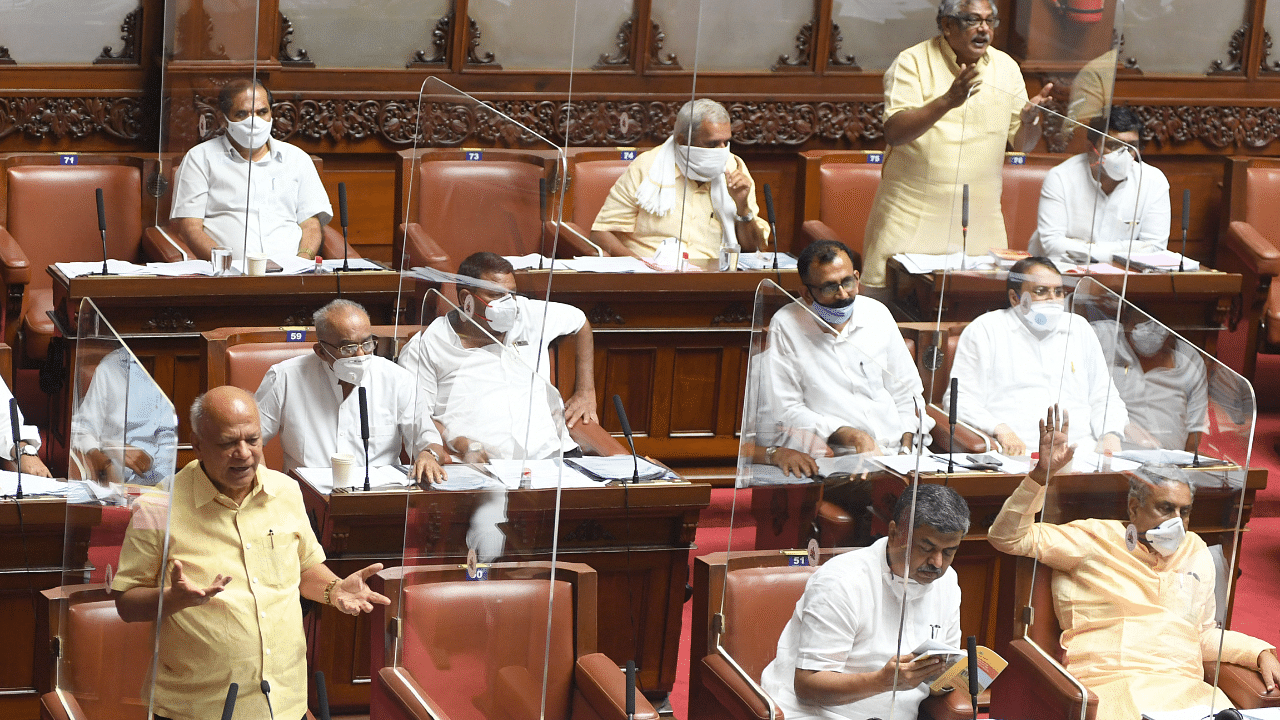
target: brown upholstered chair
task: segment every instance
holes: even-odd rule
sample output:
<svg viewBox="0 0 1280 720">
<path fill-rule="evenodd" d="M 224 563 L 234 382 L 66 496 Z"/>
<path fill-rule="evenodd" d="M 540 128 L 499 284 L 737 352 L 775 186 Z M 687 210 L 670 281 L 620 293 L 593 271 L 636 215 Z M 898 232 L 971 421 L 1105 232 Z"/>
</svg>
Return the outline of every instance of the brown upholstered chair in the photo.
<svg viewBox="0 0 1280 720">
<path fill-rule="evenodd" d="M 116 612 L 114 599 L 103 585 L 77 585 L 52 588 L 42 593 L 50 600 L 49 615 L 51 638 L 61 638 L 58 645 L 60 673 L 56 689 L 41 696 L 41 717 L 47 720 L 145 720 L 148 716 L 144 687 L 152 664 L 154 623 L 125 623 Z"/>
<path fill-rule="evenodd" d="M 1272 158 L 1232 158 L 1226 191 L 1230 204 L 1221 243 L 1215 258 L 1217 268 L 1223 271 L 1241 273 L 1244 277 L 1242 287 L 1242 308 L 1247 330 L 1244 361 L 1242 375 L 1252 380 L 1256 366 L 1256 353 L 1260 351 L 1275 352 L 1280 346 L 1280 284 L 1273 281 L 1280 271 L 1280 209 L 1274 200 L 1280 192 L 1280 160 Z"/>
<path fill-rule="evenodd" d="M 865 229 L 880 179 L 884 153 L 880 151 L 805 151 L 800 154 L 802 168 L 800 193 L 803 200 L 803 220 L 799 242 L 793 243 L 791 251 L 796 254 L 813 241 L 821 239 L 842 241 L 852 250 L 862 255 Z"/>
<path fill-rule="evenodd" d="M 1086 706 L 1085 719 L 1092 720 L 1096 715 L 1098 697 L 1086 689 L 1082 695 L 1078 682 L 1065 668 L 1065 653 L 1060 642 L 1062 631 L 1055 613 L 1051 585 L 1053 571 L 1042 564 L 1037 570 L 1033 587 L 1031 581 L 1033 560 L 1019 557 L 1016 570 L 1018 591 L 1031 586 L 1032 621 L 1029 626 L 1018 624 L 1024 635 L 1011 641 L 1007 667 L 991 687 L 991 717 L 1076 720 L 1080 718 L 1082 701 Z M 1280 707 L 1280 698 L 1266 696 L 1260 675 L 1249 668 L 1223 663 L 1218 686 L 1238 708 Z M 1213 682 L 1215 663 L 1204 663 L 1205 682 Z"/>
<path fill-rule="evenodd" d="M 149 227 L 145 229 L 148 251 L 157 259 L 166 262 L 175 262 L 196 257 L 182 239 L 177 230 L 176 224 L 168 220 L 173 184 L 173 177 L 183 158 L 179 156 L 175 158 L 168 157 L 164 158 L 164 172 L 170 190 L 165 199 L 165 205 L 161 209 L 161 217 L 166 219 L 162 227 Z M 337 202 L 331 202 L 335 214 L 329 224 L 322 226 L 322 241 L 318 255 L 326 259 L 343 258 L 344 246 L 348 258 L 357 258 L 361 257 L 356 250 L 345 242 L 340 229 Z M 323 178 L 323 159 L 312 154 L 311 158 L 319 175 Z"/>
<path fill-rule="evenodd" d="M 924 388 L 926 410 L 935 423 L 930 436 L 932 448 L 940 452 L 949 452 L 951 439 L 948 408 L 942 405 L 944 396 L 950 385 L 950 373 L 960 335 L 967 324 L 962 322 L 947 322 L 940 325 L 933 323 L 899 323 L 900 330 L 906 335 L 914 335 L 919 352 L 913 352 Z M 966 423 L 958 422 L 955 434 L 956 452 L 984 452 L 998 447 L 994 438 Z"/>
<path fill-rule="evenodd" d="M 568 180 L 565 192 L 563 223 L 561 232 L 589 239 L 592 225 L 613 186 L 642 149 L 616 147 L 612 148 L 571 148 L 568 152 Z M 550 220 L 548 231 L 553 233 L 556 224 Z M 607 255 L 607 251 L 600 251 Z"/>
<path fill-rule="evenodd" d="M 0 286 L 3 299 L 5 341 L 15 348 L 15 367 L 29 366 L 45 359 L 55 328 L 48 314 L 52 309 L 52 281 L 45 268 L 56 262 L 102 260 L 102 241 L 97 222 L 95 189 L 103 189 L 107 235 L 107 251 L 111 258 L 136 262 L 148 259 L 142 249 L 144 219 L 155 201 L 143 193 L 143 180 L 155 167 L 154 159 L 114 155 L 65 155 L 52 153 L 17 153 L 0 157 Z M 75 157 L 75 165 L 62 165 L 62 157 Z"/>
<path fill-rule="evenodd" d="M 561 171 L 556 151 L 476 151 L 425 149 L 401 152 L 397 170 L 397 191 L 395 205 L 397 231 L 393 240 L 393 267 L 427 266 L 453 273 L 462 259 L 476 251 L 487 250 L 503 255 L 523 255 L 534 252 L 549 253 L 552 247 L 542 222 L 539 179 L 546 183 L 548 217 L 553 217 L 558 203 L 556 197 Z M 596 253 L 588 244 L 563 233 L 559 245 L 562 257 Z"/>
<path fill-rule="evenodd" d="M 694 600 L 689 665 L 689 720 L 783 720 L 783 713 L 759 686 L 761 673 L 776 656 L 778 640 L 805 589 L 805 585 L 816 567 L 789 565 L 790 557 L 778 551 L 750 551 L 726 553 L 714 553 L 694 558 Z M 962 692 L 958 691 L 928 700 L 921 706 L 920 718 L 964 720 L 972 716 L 971 704 Z M 832 553 L 823 551 L 823 559 L 830 559 Z M 721 592 L 725 601 L 720 611 Z"/>
<path fill-rule="evenodd" d="M 494 563 L 486 581 L 467 581 L 465 569 L 457 566 L 398 567 L 381 571 L 370 584 L 393 601 L 390 606 L 377 606 L 373 615 L 372 664 L 375 674 L 370 716 L 389 719 L 509 718 L 513 720 L 535 720 L 540 717 L 580 720 L 625 720 L 625 678 L 617 662 L 596 651 L 596 572 L 584 564 L 559 562 L 553 570 L 550 562 Z M 640 693 L 636 694 L 636 718 L 656 720 L 657 714 Z M 545 714 L 540 713 L 544 668 L 547 682 Z M 548 633 L 548 600 L 551 626 Z"/>
<path fill-rule="evenodd" d="M 1008 248 L 1027 251 L 1029 238 L 1037 229 L 1039 200 L 1044 178 L 1051 169 L 1066 159 L 1058 155 L 1007 153 L 1002 172 L 1002 187 L 1001 206 L 1006 228 Z"/>
</svg>

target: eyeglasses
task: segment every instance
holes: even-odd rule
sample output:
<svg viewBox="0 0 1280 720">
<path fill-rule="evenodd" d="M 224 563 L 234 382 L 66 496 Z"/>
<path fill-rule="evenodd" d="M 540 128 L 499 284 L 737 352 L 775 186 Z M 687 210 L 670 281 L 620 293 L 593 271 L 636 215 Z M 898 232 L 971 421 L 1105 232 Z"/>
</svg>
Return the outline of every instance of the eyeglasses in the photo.
<svg viewBox="0 0 1280 720">
<path fill-rule="evenodd" d="M 852 293 L 858 286 L 859 280 L 857 276 L 849 276 L 838 282 L 827 283 L 820 286 L 816 286 L 805 284 L 810 290 L 819 295 L 826 298 L 836 297 L 842 289 L 848 293 Z"/>
<path fill-rule="evenodd" d="M 345 358 L 355 356 L 359 351 L 363 350 L 365 354 L 372 354 L 377 346 L 378 339 L 376 335 L 372 335 L 364 341 L 357 343 L 346 343 L 342 345 L 336 345 L 320 339 L 321 344 L 328 346 L 337 350 L 337 356 Z"/>
<path fill-rule="evenodd" d="M 973 14 L 960 15 L 952 16 L 960 25 L 964 29 L 968 30 L 976 27 L 981 24 L 985 23 L 989 29 L 994 30 L 1000 26 L 1000 20 L 996 17 L 984 17 Z"/>
<path fill-rule="evenodd" d="M 1036 300 L 1043 300 L 1051 297 L 1054 299 L 1063 299 L 1067 294 L 1063 286 L 1052 287 L 1044 286 L 1036 286 L 1028 291 Z"/>
</svg>

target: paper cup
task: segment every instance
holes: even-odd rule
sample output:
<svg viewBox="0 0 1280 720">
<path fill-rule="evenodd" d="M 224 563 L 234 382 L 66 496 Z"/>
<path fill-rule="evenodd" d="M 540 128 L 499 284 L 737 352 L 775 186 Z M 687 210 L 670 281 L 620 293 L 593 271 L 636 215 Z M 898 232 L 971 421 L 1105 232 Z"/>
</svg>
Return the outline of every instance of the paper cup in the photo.
<svg viewBox="0 0 1280 720">
<path fill-rule="evenodd" d="M 355 463 L 355 459 L 353 455 L 348 453 L 336 453 L 331 456 L 331 464 L 333 480 L 333 486 L 335 489 L 351 487 L 354 474 L 353 470 Z"/>
<path fill-rule="evenodd" d="M 261 276 L 265 275 L 268 256 L 264 254 L 249 254 L 246 256 L 247 268 L 247 274 L 251 276 Z"/>
<path fill-rule="evenodd" d="M 211 252 L 211 263 L 214 276 L 225 276 L 230 274 L 232 263 L 232 253 L 229 249 L 221 248 L 214 248 Z"/>
</svg>

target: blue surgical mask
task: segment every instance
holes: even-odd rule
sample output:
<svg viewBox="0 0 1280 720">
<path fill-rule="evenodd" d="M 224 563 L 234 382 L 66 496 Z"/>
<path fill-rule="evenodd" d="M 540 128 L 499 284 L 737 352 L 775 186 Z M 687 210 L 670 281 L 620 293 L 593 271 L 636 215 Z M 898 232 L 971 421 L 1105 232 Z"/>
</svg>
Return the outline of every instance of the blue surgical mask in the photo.
<svg viewBox="0 0 1280 720">
<path fill-rule="evenodd" d="M 824 321 L 834 326 L 840 325 L 848 321 L 852 317 L 855 295 L 828 305 L 813 301 L 811 307 L 815 314 Z"/>
</svg>

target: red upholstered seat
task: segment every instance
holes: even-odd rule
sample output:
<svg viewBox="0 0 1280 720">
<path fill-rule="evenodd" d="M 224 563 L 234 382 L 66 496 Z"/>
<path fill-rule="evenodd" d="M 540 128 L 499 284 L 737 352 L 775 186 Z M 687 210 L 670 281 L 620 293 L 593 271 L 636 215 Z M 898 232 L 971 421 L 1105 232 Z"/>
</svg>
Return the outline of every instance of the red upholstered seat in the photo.
<svg viewBox="0 0 1280 720">
<path fill-rule="evenodd" d="M 154 622 L 125 623 L 116 611 L 114 600 L 99 586 L 81 586 L 74 588 L 55 589 L 49 593 L 69 592 L 70 596 L 62 613 L 59 600 L 52 601 L 51 619 L 61 626 L 59 649 L 62 655 L 56 685 L 62 692 L 48 692 L 41 697 L 42 717 L 60 720 L 144 720 L 148 717 L 145 684 L 152 665 Z"/>
<path fill-rule="evenodd" d="M 1001 206 L 1005 224 L 1009 248 L 1026 251 L 1031 236 L 1037 229 L 1039 199 L 1045 175 L 1062 159 L 1058 157 L 1028 156 L 1012 156 L 1024 158 L 1026 164 L 1017 164 L 1006 161 L 1003 171 Z"/>
<path fill-rule="evenodd" d="M 1226 194 L 1230 203 L 1226 232 L 1217 250 L 1215 264 L 1218 269 L 1243 274 L 1242 296 L 1243 318 L 1247 328 L 1243 374 L 1252 379 L 1256 363 L 1256 351 L 1263 350 L 1274 352 L 1280 344 L 1280 286 L 1274 279 L 1280 272 L 1280 211 L 1274 199 L 1280 191 L 1280 162 L 1272 158 L 1232 158 L 1230 164 Z"/>
</svg>

